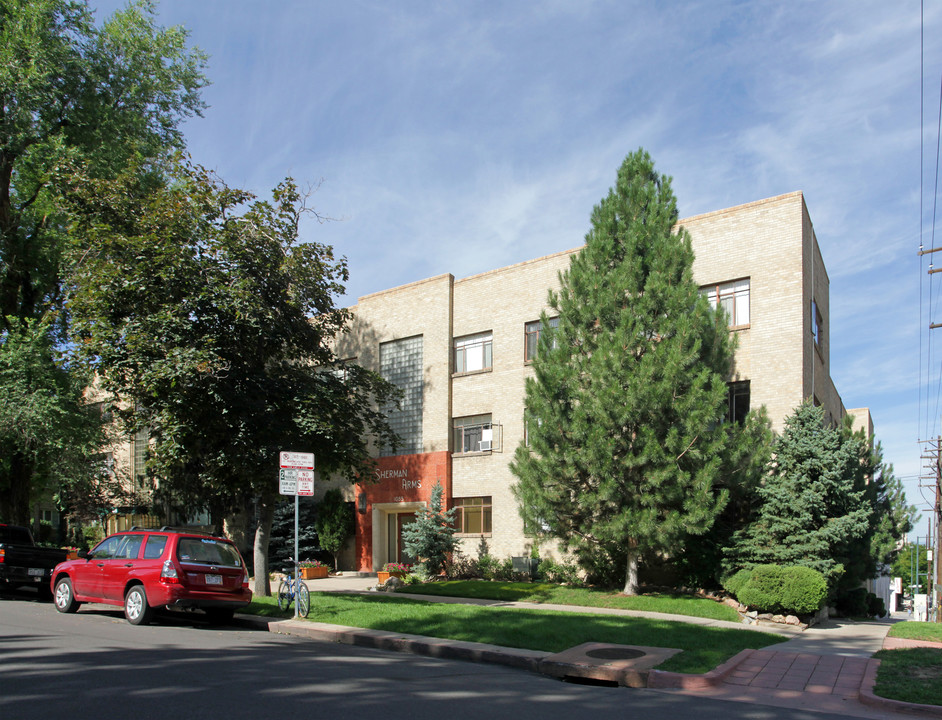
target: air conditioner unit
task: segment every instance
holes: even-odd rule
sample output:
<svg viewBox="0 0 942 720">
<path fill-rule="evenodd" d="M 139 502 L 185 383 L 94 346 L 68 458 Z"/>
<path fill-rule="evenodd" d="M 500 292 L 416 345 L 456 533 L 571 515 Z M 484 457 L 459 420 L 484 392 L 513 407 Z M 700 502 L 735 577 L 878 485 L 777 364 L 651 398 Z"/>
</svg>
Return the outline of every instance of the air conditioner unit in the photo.
<svg viewBox="0 0 942 720">
<path fill-rule="evenodd" d="M 491 451 L 491 440 L 485 441 L 479 441 L 479 451 Z"/>
</svg>

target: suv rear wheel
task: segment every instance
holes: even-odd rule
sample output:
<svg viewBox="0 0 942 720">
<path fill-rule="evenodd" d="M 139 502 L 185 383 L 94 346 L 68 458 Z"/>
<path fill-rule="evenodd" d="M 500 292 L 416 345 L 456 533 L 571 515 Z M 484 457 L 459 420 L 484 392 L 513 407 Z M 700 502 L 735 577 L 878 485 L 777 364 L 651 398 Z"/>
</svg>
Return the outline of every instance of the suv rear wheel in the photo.
<svg viewBox="0 0 942 720">
<path fill-rule="evenodd" d="M 143 625 L 148 623 L 152 617 L 153 611 L 149 606 L 144 588 L 140 585 L 135 585 L 129 589 L 125 597 L 124 608 L 125 616 L 128 622 L 134 625 Z"/>
</svg>

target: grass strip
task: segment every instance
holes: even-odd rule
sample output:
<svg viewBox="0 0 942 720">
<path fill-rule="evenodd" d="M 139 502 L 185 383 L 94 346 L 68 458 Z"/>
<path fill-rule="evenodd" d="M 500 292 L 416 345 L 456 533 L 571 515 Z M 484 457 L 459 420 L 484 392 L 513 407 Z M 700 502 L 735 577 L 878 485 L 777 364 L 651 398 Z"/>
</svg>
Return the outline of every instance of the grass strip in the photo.
<svg viewBox="0 0 942 720">
<path fill-rule="evenodd" d="M 739 622 L 738 613 L 732 607 L 709 599 L 680 594 L 651 594 L 628 596 L 615 592 L 590 588 L 581 588 L 542 583 L 472 581 L 449 581 L 405 586 L 401 592 L 434 596 L 447 596 L 511 602 L 524 602 L 606 608 L 674 614 L 735 622 Z"/>
<path fill-rule="evenodd" d="M 882 697 L 906 702 L 933 705 L 942 705 L 942 650 L 933 648 L 911 648 L 894 650 L 881 650 L 873 656 L 881 661 L 874 689 L 875 694 Z"/>
<path fill-rule="evenodd" d="M 335 593 L 311 593 L 310 621 L 441 638 L 494 644 L 498 646 L 557 652 L 588 642 L 594 642 L 676 648 L 684 650 L 661 665 L 661 669 L 687 673 L 702 673 L 711 670 L 743 649 L 764 647 L 785 640 L 782 636 L 756 631 L 710 627 L 659 619 L 587 614 L 559 611 L 485 607 L 459 604 L 442 604 L 392 596 L 350 595 Z M 291 617 L 293 610 L 285 613 L 278 611 L 274 598 L 255 597 L 247 612 L 276 617 Z"/>
<path fill-rule="evenodd" d="M 922 640 L 934 642 L 942 642 L 942 624 L 928 622 L 907 621 L 903 622 L 894 623 L 889 630 L 889 636 L 903 639 Z"/>
</svg>

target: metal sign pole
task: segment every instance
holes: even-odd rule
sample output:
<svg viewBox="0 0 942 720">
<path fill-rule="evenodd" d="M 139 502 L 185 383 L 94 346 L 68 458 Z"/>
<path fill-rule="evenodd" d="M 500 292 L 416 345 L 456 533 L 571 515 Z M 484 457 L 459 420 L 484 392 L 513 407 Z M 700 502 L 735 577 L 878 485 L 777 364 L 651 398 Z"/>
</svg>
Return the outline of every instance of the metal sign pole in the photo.
<svg viewBox="0 0 942 720">
<path fill-rule="evenodd" d="M 299 495 L 313 495 L 313 486 L 314 454 L 282 451 L 279 456 L 280 463 L 279 484 L 279 492 L 284 495 L 295 495 L 295 534 L 294 557 L 294 577 L 296 583 L 301 583 L 299 561 Z M 299 618 L 299 609 L 296 596 L 295 603 L 295 618 Z M 298 481 L 303 475 L 304 483 Z"/>
</svg>

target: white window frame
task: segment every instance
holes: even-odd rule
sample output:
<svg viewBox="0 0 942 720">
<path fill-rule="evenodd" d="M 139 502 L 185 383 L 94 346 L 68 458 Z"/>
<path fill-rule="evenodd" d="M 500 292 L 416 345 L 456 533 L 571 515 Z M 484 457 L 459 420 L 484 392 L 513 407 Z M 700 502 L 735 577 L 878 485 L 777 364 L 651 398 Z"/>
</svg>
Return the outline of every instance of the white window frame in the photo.
<svg viewBox="0 0 942 720">
<path fill-rule="evenodd" d="M 740 328 L 750 326 L 751 320 L 750 278 L 744 278 L 733 281 L 702 286 L 700 292 L 709 300 L 711 307 L 715 309 L 718 304 L 726 311 L 728 318 L 728 327 L 733 328 Z"/>
<path fill-rule="evenodd" d="M 454 348 L 454 374 L 459 374 L 489 371 L 493 366 L 493 333 L 490 331 L 456 338 L 453 342 Z"/>
</svg>

